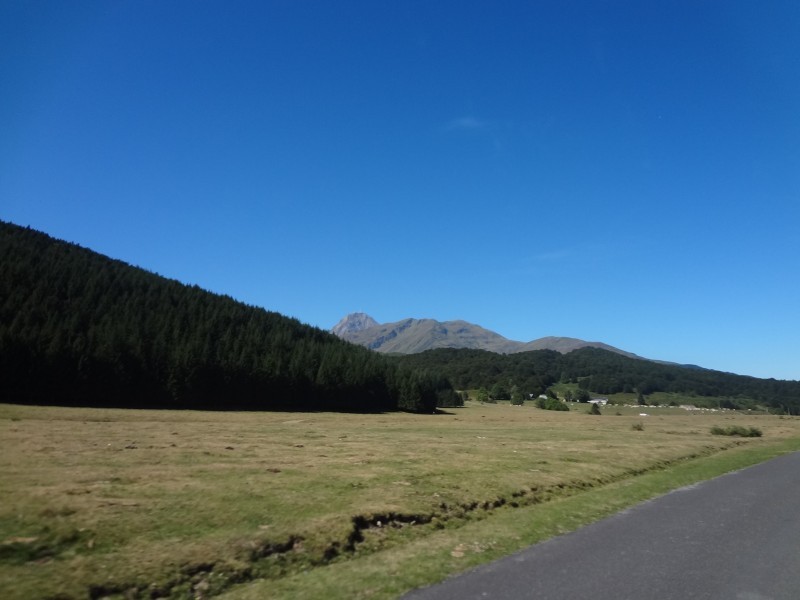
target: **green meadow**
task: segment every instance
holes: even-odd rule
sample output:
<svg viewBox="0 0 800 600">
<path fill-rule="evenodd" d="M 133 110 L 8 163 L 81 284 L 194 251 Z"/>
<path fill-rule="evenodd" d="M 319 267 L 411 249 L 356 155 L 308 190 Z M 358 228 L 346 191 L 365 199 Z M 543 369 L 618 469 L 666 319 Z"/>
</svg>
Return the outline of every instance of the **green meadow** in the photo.
<svg viewBox="0 0 800 600">
<path fill-rule="evenodd" d="M 65 408 L 0 405 L 0 589 L 4 598 L 244 598 L 389 598 L 613 513 L 654 495 L 800 448 L 800 418 L 730 412 L 608 406 L 599 417 L 583 411 L 555 412 L 524 406 L 470 404 L 435 415 L 396 413 L 374 414 L 168 411 Z M 758 427 L 763 437 L 747 438 L 712 435 L 711 427 Z"/>
</svg>

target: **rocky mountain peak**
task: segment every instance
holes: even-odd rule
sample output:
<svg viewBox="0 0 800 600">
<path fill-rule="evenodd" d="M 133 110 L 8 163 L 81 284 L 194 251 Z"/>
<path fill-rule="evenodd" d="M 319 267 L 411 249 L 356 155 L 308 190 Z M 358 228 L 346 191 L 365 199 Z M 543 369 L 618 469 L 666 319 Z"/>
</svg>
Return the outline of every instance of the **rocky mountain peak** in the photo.
<svg viewBox="0 0 800 600">
<path fill-rule="evenodd" d="M 358 332 L 378 325 L 378 322 L 364 312 L 357 312 L 349 314 L 340 320 L 331 330 L 334 334 L 340 337 L 346 337 L 347 334 Z"/>
</svg>

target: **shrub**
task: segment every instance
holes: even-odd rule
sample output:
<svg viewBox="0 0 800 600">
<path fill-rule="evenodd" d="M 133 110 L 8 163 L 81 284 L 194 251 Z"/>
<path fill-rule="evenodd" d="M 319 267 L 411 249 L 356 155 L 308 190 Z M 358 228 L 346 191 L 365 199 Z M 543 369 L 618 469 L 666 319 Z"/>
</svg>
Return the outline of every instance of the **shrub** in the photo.
<svg viewBox="0 0 800 600">
<path fill-rule="evenodd" d="M 644 429 L 644 424 L 641 422 L 637 422 L 632 425 L 632 429 L 636 431 L 643 431 Z"/>
<path fill-rule="evenodd" d="M 710 429 L 711 434 L 716 435 L 736 436 L 743 437 L 760 437 L 763 435 L 761 430 L 755 427 L 751 427 L 747 428 L 739 425 L 732 425 L 727 427 L 715 426 Z"/>
<path fill-rule="evenodd" d="M 538 408 L 546 410 L 565 411 L 569 411 L 569 407 L 564 403 L 557 399 L 549 398 L 538 398 L 535 403 Z"/>
<path fill-rule="evenodd" d="M 601 412 L 599 407 L 597 403 L 592 403 L 590 407 L 587 411 L 587 414 L 594 415 L 601 415 Z"/>
</svg>

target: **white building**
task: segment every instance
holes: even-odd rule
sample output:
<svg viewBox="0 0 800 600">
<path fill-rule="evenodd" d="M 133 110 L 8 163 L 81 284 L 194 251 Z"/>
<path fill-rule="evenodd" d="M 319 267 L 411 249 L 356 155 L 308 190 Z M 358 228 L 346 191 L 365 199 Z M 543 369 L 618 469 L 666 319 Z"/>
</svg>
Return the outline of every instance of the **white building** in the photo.
<svg viewBox="0 0 800 600">
<path fill-rule="evenodd" d="M 593 398 L 589 400 L 589 403 L 601 405 L 601 406 L 605 406 L 608 402 L 608 398 Z"/>
</svg>

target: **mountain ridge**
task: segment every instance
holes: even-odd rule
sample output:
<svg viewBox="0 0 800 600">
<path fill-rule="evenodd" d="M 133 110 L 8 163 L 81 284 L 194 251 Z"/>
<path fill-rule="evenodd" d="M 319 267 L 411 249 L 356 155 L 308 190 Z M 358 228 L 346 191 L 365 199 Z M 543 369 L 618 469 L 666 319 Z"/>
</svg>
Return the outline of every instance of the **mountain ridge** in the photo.
<svg viewBox="0 0 800 600">
<path fill-rule="evenodd" d="M 413 354 L 439 348 L 464 348 L 490 351 L 502 354 L 511 354 L 535 350 L 554 350 L 563 354 L 585 347 L 599 348 L 632 358 L 643 359 L 639 356 L 604 343 L 560 336 L 548 336 L 525 342 L 510 340 L 495 332 L 463 320 L 443 321 L 427 318 L 422 319 L 408 318 L 399 321 L 381 324 L 365 313 L 352 313 L 342 318 L 330 331 L 346 340 L 382 353 Z"/>
</svg>

